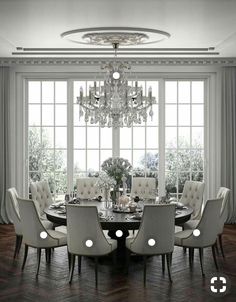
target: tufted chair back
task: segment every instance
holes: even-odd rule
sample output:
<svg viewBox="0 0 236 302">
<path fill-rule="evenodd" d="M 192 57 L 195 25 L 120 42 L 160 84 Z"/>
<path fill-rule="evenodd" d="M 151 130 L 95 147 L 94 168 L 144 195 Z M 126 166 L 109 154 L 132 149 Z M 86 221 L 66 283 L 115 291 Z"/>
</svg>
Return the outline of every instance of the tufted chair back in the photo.
<svg viewBox="0 0 236 302">
<path fill-rule="evenodd" d="M 142 198 L 147 198 L 152 199 L 156 197 L 155 193 L 156 185 L 156 180 L 155 178 L 141 177 L 133 177 L 131 192 L 131 196 L 138 196 Z"/>
<path fill-rule="evenodd" d="M 30 185 L 31 192 L 32 196 L 32 198 L 36 203 L 37 208 L 38 212 L 41 217 L 44 213 L 44 209 L 52 204 L 52 198 L 48 183 L 47 181 L 39 181 L 37 182 L 32 182 Z"/>
<path fill-rule="evenodd" d="M 220 187 L 220 188 L 217 194 L 217 198 L 223 198 L 219 223 L 219 234 L 221 234 L 223 232 L 223 228 L 228 216 L 228 207 L 227 209 L 229 197 L 230 191 L 230 189 L 224 187 Z"/>
<path fill-rule="evenodd" d="M 89 199 L 94 198 L 102 194 L 101 190 L 96 186 L 96 181 L 97 183 L 98 178 L 94 177 L 87 177 L 85 178 L 78 178 L 76 182 L 77 186 L 77 197 L 83 199 Z"/>
<path fill-rule="evenodd" d="M 184 204 L 184 205 L 188 205 L 193 209 L 193 213 L 191 219 L 200 219 L 201 215 L 202 204 L 203 200 L 203 195 L 205 184 L 201 182 L 193 181 L 186 181 L 184 187 L 182 197 L 181 196 L 180 202 Z"/>
<path fill-rule="evenodd" d="M 145 205 L 142 219 L 140 227 L 136 237 L 131 244 L 130 247 L 132 251 L 138 254 L 151 255 L 163 254 L 172 252 L 174 248 L 174 241 L 175 219 L 175 205 Z M 148 244 L 149 239 L 154 239 L 156 243 L 153 247 Z"/>
<path fill-rule="evenodd" d="M 112 251 L 112 245 L 109 243 L 104 235 L 98 216 L 98 211 L 96 206 L 92 206 L 70 205 L 70 204 L 66 206 L 67 216 L 67 229 L 68 247 L 68 251 L 73 254 L 81 255 L 94 256 L 99 256 L 107 254 Z M 86 241 L 91 239 L 92 243 L 91 247 L 86 246 Z"/>
<path fill-rule="evenodd" d="M 13 186 L 13 188 L 10 188 L 6 191 L 8 191 L 8 194 L 10 202 L 10 216 L 13 222 L 15 230 L 15 233 L 18 235 L 22 235 L 22 229 L 20 216 L 19 207 L 17 199 L 18 195 L 16 190 Z"/>
</svg>

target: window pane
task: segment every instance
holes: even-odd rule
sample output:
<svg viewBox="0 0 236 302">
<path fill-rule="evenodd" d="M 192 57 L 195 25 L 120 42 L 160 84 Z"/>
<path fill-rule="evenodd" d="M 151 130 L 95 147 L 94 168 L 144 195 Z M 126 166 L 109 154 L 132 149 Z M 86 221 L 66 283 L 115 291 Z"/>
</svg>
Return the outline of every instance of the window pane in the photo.
<svg viewBox="0 0 236 302">
<path fill-rule="evenodd" d="M 79 106 L 80 105 L 76 104 L 74 106 L 74 126 L 85 126 L 86 124 L 84 120 L 84 116 L 83 115 L 80 119 L 79 114 Z"/>
<path fill-rule="evenodd" d="M 193 81 L 192 84 L 192 102 L 195 103 L 203 103 L 204 101 L 204 82 L 202 81 Z"/>
<path fill-rule="evenodd" d="M 43 80 L 42 85 L 42 102 L 45 103 L 54 103 L 54 82 L 50 81 L 46 81 L 44 82 Z"/>
<path fill-rule="evenodd" d="M 176 190 L 177 182 L 177 173 L 173 173 L 169 172 L 167 173 L 166 174 L 165 180 L 166 184 L 166 191 L 171 194 L 175 194 L 177 193 L 177 188 Z M 174 196 L 176 195 L 172 195 Z"/>
<path fill-rule="evenodd" d="M 134 150 L 133 153 L 133 166 L 134 168 L 139 167 L 144 168 L 145 166 L 145 150 Z"/>
<path fill-rule="evenodd" d="M 198 150 L 193 150 L 191 151 L 192 163 L 192 171 L 203 171 L 204 169 L 204 154 L 203 150 L 197 149 Z"/>
<path fill-rule="evenodd" d="M 38 81 L 29 81 L 28 84 L 28 102 L 31 103 L 40 103 L 41 92 L 40 91 L 40 82 Z"/>
<path fill-rule="evenodd" d="M 58 126 L 66 126 L 67 124 L 67 105 L 55 105 L 55 125 Z"/>
<path fill-rule="evenodd" d="M 133 127 L 133 148 L 144 148 L 145 146 L 145 128 L 143 127 Z"/>
<path fill-rule="evenodd" d="M 58 162 L 58 157 L 55 157 L 55 165 L 54 164 L 54 150 L 51 150 L 43 149 L 42 152 L 40 159 L 40 169 L 43 173 L 48 172 L 52 173 L 53 175 L 55 168 L 55 166 Z"/>
<path fill-rule="evenodd" d="M 55 127 L 55 147 L 58 148 L 67 148 L 67 128 L 65 127 Z"/>
<path fill-rule="evenodd" d="M 177 150 L 175 149 L 166 149 L 165 158 L 165 170 L 168 171 L 177 172 L 178 167 L 177 156 Z"/>
<path fill-rule="evenodd" d="M 154 148 L 158 149 L 158 127 L 147 127 L 146 129 L 147 133 L 146 131 L 147 138 L 146 136 L 147 146 L 145 147 L 150 148 Z"/>
<path fill-rule="evenodd" d="M 54 146 L 54 128 L 52 127 L 43 127 L 42 130 L 42 144 L 44 148 L 53 148 Z"/>
<path fill-rule="evenodd" d="M 146 153 L 146 170 L 147 172 L 154 171 L 158 170 L 158 153 L 155 151 L 151 150 L 147 150 Z"/>
<path fill-rule="evenodd" d="M 85 150 L 74 150 L 74 173 L 79 173 L 81 171 L 86 171 L 86 163 Z"/>
<path fill-rule="evenodd" d="M 192 127 L 192 147 L 195 148 L 203 148 L 204 144 L 204 128 L 202 127 Z"/>
<path fill-rule="evenodd" d="M 87 130 L 87 147 L 90 148 L 98 148 L 99 146 L 99 127 L 88 127 Z"/>
<path fill-rule="evenodd" d="M 61 81 L 57 81 L 59 82 L 55 82 L 55 102 L 58 103 L 67 103 L 67 82 Z"/>
<path fill-rule="evenodd" d="M 42 105 L 42 125 L 49 126 L 55 125 L 54 124 L 54 105 Z"/>
<path fill-rule="evenodd" d="M 165 132 L 165 144 L 167 148 L 176 148 L 177 146 L 177 127 L 166 127 Z"/>
<path fill-rule="evenodd" d="M 112 148 L 112 128 L 100 128 L 101 142 L 101 148 Z"/>
<path fill-rule="evenodd" d="M 177 101 L 177 82 L 175 81 L 166 81 L 165 84 L 165 99 L 166 103 L 176 103 Z"/>
<path fill-rule="evenodd" d="M 120 157 L 121 157 L 128 160 L 131 164 L 132 163 L 131 156 L 131 150 L 120 150 Z"/>
<path fill-rule="evenodd" d="M 84 149 L 85 147 L 85 143 L 86 131 L 85 127 L 74 127 L 74 148 L 79 148 Z"/>
<path fill-rule="evenodd" d="M 152 107 L 153 113 L 152 121 L 151 118 L 149 115 L 149 112 L 150 108 L 148 111 L 147 125 L 158 126 L 159 121 L 158 117 L 159 111 L 159 106 L 157 105 L 153 105 Z"/>
<path fill-rule="evenodd" d="M 203 112 L 204 106 L 202 105 L 192 105 L 192 125 L 195 126 L 202 126 L 204 122 L 204 110 Z"/>
<path fill-rule="evenodd" d="M 112 157 L 112 150 L 101 150 L 100 153 L 100 165 L 107 159 L 110 157 Z"/>
<path fill-rule="evenodd" d="M 33 125 L 39 125 L 41 124 L 40 117 L 40 105 L 29 105 L 28 112 L 28 122 L 30 126 Z"/>
<path fill-rule="evenodd" d="M 181 171 L 190 171 L 191 167 L 190 152 L 190 150 L 188 149 L 182 149 L 178 151 L 178 170 Z"/>
<path fill-rule="evenodd" d="M 92 172 L 93 171 L 99 171 L 99 150 L 88 150 L 87 153 L 87 170 Z"/>
<path fill-rule="evenodd" d="M 62 171 L 66 172 L 67 168 L 67 151 L 65 150 L 55 150 L 55 170 L 58 171 Z"/>
<path fill-rule="evenodd" d="M 178 122 L 180 126 L 189 126 L 190 124 L 190 105 L 179 105 L 178 108 L 178 116 L 179 114 L 178 120 L 179 118 Z"/>
<path fill-rule="evenodd" d="M 120 147 L 121 149 L 126 148 L 131 148 L 131 144 L 132 142 L 131 137 L 131 133 L 132 129 L 127 127 L 123 127 L 125 128 L 120 128 Z"/>
<path fill-rule="evenodd" d="M 166 121 L 166 125 L 169 126 L 176 126 L 177 124 L 177 105 L 166 105 L 166 115 L 165 113 Z"/>
<path fill-rule="evenodd" d="M 180 81 L 178 84 L 178 102 L 181 103 L 190 103 L 190 81 Z"/>
<path fill-rule="evenodd" d="M 190 173 L 184 172 L 186 173 L 179 173 L 178 176 L 178 189 L 179 193 L 182 193 L 183 191 L 184 185 L 186 181 L 190 180 Z"/>
<path fill-rule="evenodd" d="M 178 136 L 179 134 L 178 141 L 178 147 L 181 148 L 186 148 L 186 147 L 190 148 L 190 127 L 179 127 L 178 130 Z"/>
</svg>

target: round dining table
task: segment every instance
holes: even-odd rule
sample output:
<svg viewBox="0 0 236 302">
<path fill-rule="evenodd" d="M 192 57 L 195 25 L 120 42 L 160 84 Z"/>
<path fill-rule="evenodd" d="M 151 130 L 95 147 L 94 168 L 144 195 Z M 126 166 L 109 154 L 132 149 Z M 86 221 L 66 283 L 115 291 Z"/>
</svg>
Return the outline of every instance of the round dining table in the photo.
<svg viewBox="0 0 236 302">
<path fill-rule="evenodd" d="M 118 250 L 123 251 L 125 248 L 125 240 L 129 235 L 129 231 L 138 230 L 141 222 L 141 217 L 136 218 L 133 213 L 126 212 L 126 213 L 119 211 L 119 209 L 113 210 L 112 208 L 108 209 L 105 208 L 105 203 L 96 201 L 85 200 L 81 200 L 78 204 L 80 206 L 87 205 L 96 206 L 98 210 L 101 226 L 103 230 L 108 230 L 108 234 L 110 238 L 117 240 L 118 244 Z M 47 219 L 57 225 L 67 225 L 67 220 L 65 210 L 56 209 L 48 207 L 44 211 L 46 215 Z M 189 220 L 193 211 L 192 208 L 186 206 L 181 209 L 176 209 L 175 220 L 175 225 L 180 225 L 184 223 Z M 140 205 L 141 211 L 145 204 L 155 204 L 152 202 L 145 202 Z M 121 230 L 119 236 L 117 236 L 117 230 Z"/>
</svg>

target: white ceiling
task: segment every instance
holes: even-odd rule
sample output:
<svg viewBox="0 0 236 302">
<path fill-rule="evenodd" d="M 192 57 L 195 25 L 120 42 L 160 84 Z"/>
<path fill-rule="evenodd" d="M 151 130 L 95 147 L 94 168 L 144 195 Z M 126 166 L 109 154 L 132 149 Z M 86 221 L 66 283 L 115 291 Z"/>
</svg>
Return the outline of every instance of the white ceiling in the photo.
<svg viewBox="0 0 236 302">
<path fill-rule="evenodd" d="M 169 32 L 171 36 L 168 40 L 145 47 L 153 48 L 154 55 L 140 54 L 135 56 L 152 57 L 176 57 L 180 56 L 209 57 L 236 57 L 236 0 L 132 0 L 26 0 L 0 0 L 0 57 L 19 57 L 28 56 L 24 48 L 36 49 L 34 56 L 50 56 L 48 49 L 43 55 L 42 48 L 53 48 L 52 56 L 69 57 L 73 56 L 65 49 L 78 48 L 85 48 L 85 46 L 64 40 L 59 36 L 63 32 L 80 28 L 114 26 L 141 27 L 156 29 Z M 203 55 L 195 51 L 193 56 L 185 52 L 176 55 L 175 48 L 207 48 Z M 172 49 L 174 53 L 168 54 L 158 53 L 158 48 Z M 79 49 L 74 56 L 78 57 L 89 56 L 85 51 L 78 55 Z M 61 48 L 61 52 L 55 55 L 55 49 Z M 29 53 L 34 52 L 29 49 Z M 17 50 L 17 47 L 23 48 Z"/>
</svg>

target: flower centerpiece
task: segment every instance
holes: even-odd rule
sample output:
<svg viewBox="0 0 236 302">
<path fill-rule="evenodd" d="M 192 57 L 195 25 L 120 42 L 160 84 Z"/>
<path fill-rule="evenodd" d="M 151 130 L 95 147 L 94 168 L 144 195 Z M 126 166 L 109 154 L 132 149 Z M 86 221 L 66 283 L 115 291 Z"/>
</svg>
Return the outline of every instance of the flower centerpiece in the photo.
<svg viewBox="0 0 236 302">
<path fill-rule="evenodd" d="M 98 179 L 96 183 L 97 188 L 98 187 L 102 190 L 104 197 L 104 198 L 106 202 L 109 201 L 109 196 L 111 188 L 114 188 L 116 185 L 116 179 L 115 181 L 114 177 L 109 176 L 106 172 L 102 171 L 99 174 Z"/>
<path fill-rule="evenodd" d="M 132 166 L 127 159 L 117 157 L 115 158 L 109 158 L 102 163 L 101 168 L 104 171 L 111 177 L 115 179 L 116 181 L 116 186 L 114 187 L 113 200 L 113 201 L 117 198 L 116 193 L 119 192 L 119 188 L 122 183 L 123 176 L 124 177 L 128 177 L 130 172 L 131 172 Z"/>
</svg>

